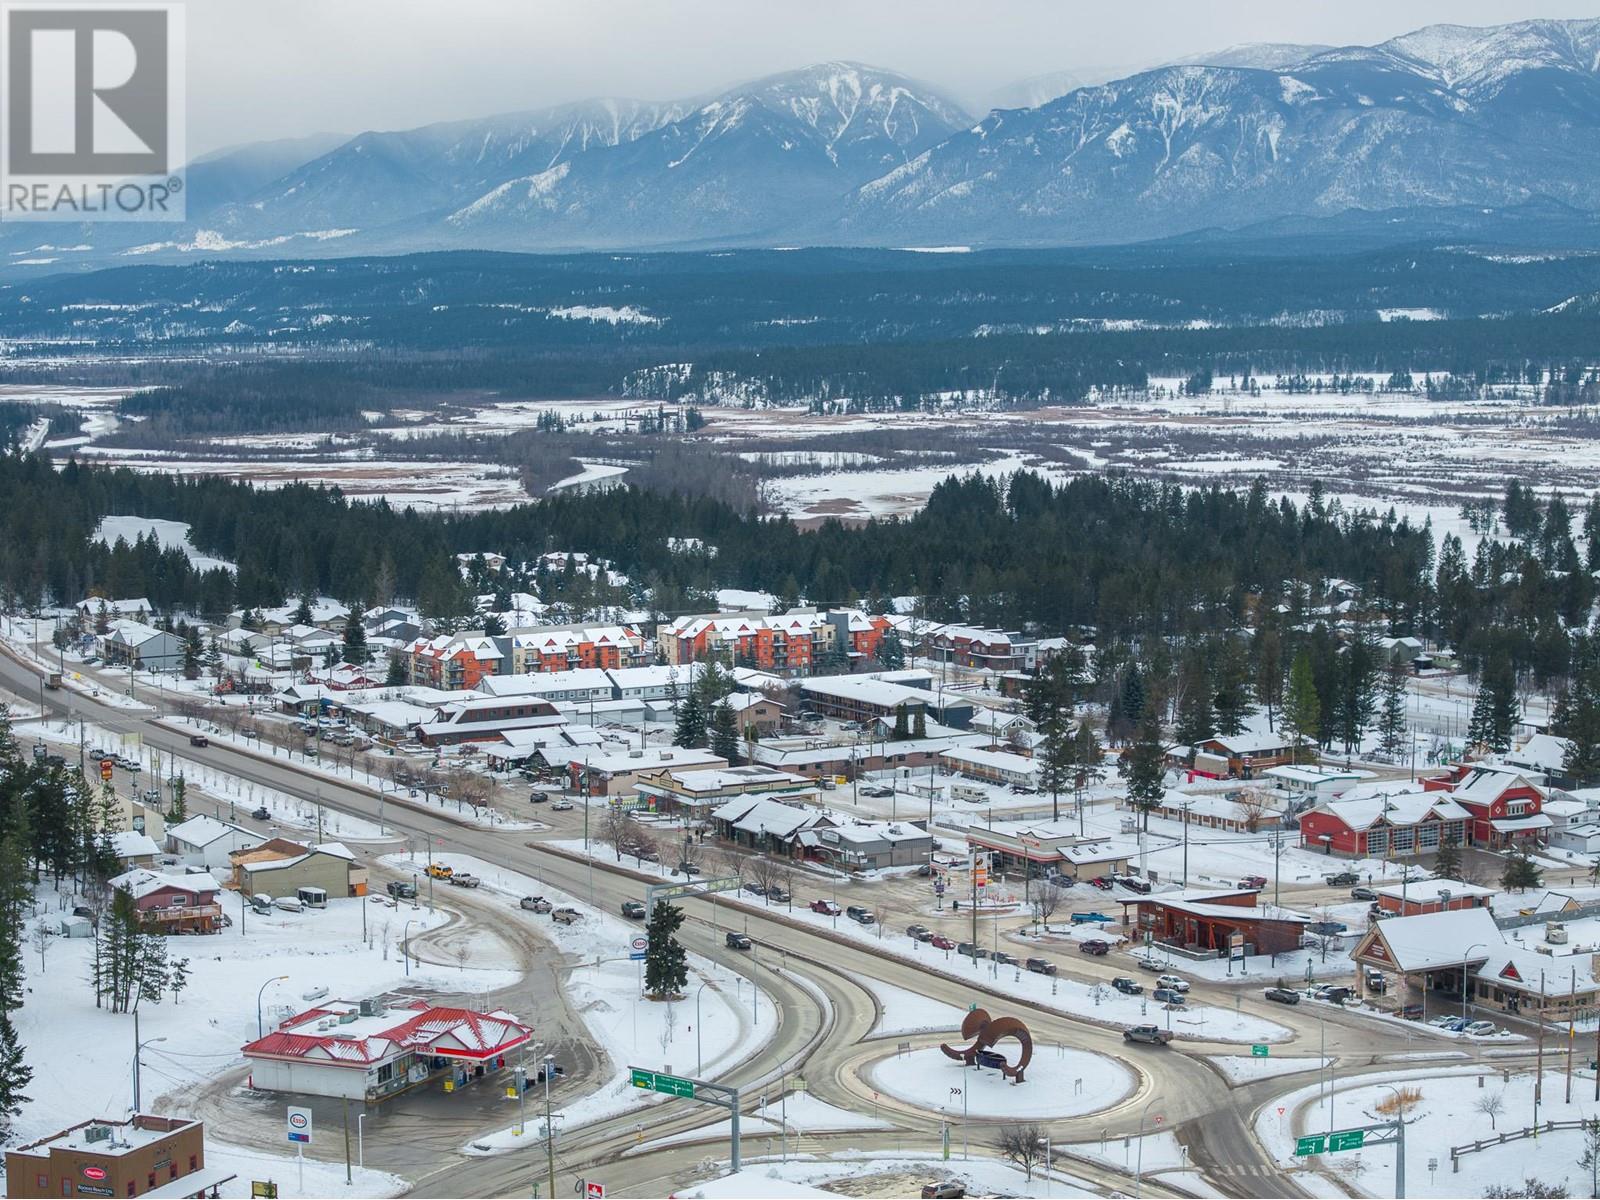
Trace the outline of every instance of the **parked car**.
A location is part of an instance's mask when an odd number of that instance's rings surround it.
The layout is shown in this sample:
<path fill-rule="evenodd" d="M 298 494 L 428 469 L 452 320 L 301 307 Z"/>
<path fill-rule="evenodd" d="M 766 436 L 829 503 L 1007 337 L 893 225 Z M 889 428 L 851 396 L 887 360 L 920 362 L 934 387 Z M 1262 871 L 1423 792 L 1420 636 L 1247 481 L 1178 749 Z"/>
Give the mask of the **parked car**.
<path fill-rule="evenodd" d="M 1326 875 L 1325 879 L 1328 886 L 1333 887 L 1351 886 L 1358 883 L 1360 877 L 1356 871 L 1342 871 Z"/>
<path fill-rule="evenodd" d="M 819 899 L 811 902 L 810 907 L 811 911 L 828 916 L 838 916 L 842 911 L 838 905 L 830 900 Z"/>
<path fill-rule="evenodd" d="M 477 888 L 481 886 L 481 880 L 477 877 L 468 873 L 461 872 L 452 874 L 447 881 L 453 886 L 468 888 Z"/>
<path fill-rule="evenodd" d="M 985 959 L 989 957 L 989 951 L 985 948 L 970 942 L 963 941 L 957 944 L 956 949 L 957 954 L 977 959 Z"/>
<path fill-rule="evenodd" d="M 529 802 L 533 804 L 540 804 L 549 802 L 550 798 L 547 792 L 540 790 L 530 791 Z"/>
<path fill-rule="evenodd" d="M 698 865 L 687 860 L 681 860 L 677 866 L 677 872 L 687 876 L 693 876 L 700 873 L 700 869 Z"/>
<path fill-rule="evenodd" d="M 1141 1043 L 1157 1045 L 1165 1045 L 1171 1041 L 1173 1036 L 1171 1032 L 1160 1028 L 1152 1024 L 1143 1024 L 1130 1027 L 1124 1033 L 1124 1041 L 1132 1043 Z"/>
<path fill-rule="evenodd" d="M 1157 987 L 1152 994 L 1152 998 L 1159 1003 L 1163 1003 L 1180 1006 L 1185 1003 L 1185 995 L 1170 987 Z"/>
<path fill-rule="evenodd" d="M 1264 995 L 1267 1000 L 1288 1005 L 1297 1005 L 1301 998 L 1300 993 L 1289 988 L 1277 987 L 1270 987 L 1264 990 Z"/>
<path fill-rule="evenodd" d="M 199 748 L 205 748 L 209 747 L 209 738 L 204 735 L 196 734 L 190 736 L 189 742 L 192 747 Z"/>
<path fill-rule="evenodd" d="M 1144 990 L 1143 986 L 1132 979 L 1127 977 L 1116 977 L 1111 982 L 1111 986 L 1116 990 L 1125 995 L 1141 995 Z"/>
<path fill-rule="evenodd" d="M 426 874 L 433 879 L 449 879 L 454 873 L 453 868 L 441 863 L 429 863 L 426 868 Z"/>
<path fill-rule="evenodd" d="M 1248 875 L 1240 878 L 1237 886 L 1242 889 L 1261 889 L 1266 887 L 1269 881 L 1265 876 L 1257 875 Z"/>
<path fill-rule="evenodd" d="M 550 805 L 551 811 L 558 812 L 572 811 L 575 806 L 570 800 L 562 799 L 554 802 Z"/>
<path fill-rule="evenodd" d="M 1150 881 L 1140 877 L 1128 875 L 1113 876 L 1115 883 L 1120 885 L 1127 890 L 1140 894 L 1149 894 L 1152 890 L 1152 885 Z"/>
<path fill-rule="evenodd" d="M 1071 924 L 1078 925 L 1093 923 L 1112 923 L 1112 918 L 1100 912 L 1075 912 L 1070 915 Z"/>
<path fill-rule="evenodd" d="M 934 933 L 929 940 L 929 945 L 937 949 L 948 951 L 956 947 L 956 942 L 952 939 L 942 934 Z"/>
<path fill-rule="evenodd" d="M 1079 942 L 1078 949 L 1080 953 L 1098 956 L 1104 956 L 1108 954 L 1111 948 L 1110 943 L 1096 938 Z"/>
<path fill-rule="evenodd" d="M 862 925 L 870 925 L 875 923 L 875 917 L 870 910 L 862 906 L 853 905 L 846 908 L 845 915 L 850 919 Z"/>
<path fill-rule="evenodd" d="M 916 942 L 929 942 L 933 935 L 931 930 L 923 924 L 913 924 L 906 927 L 905 934 Z"/>
<path fill-rule="evenodd" d="M 1498 1032 L 1498 1028 L 1493 1021 L 1482 1020 L 1468 1022 L 1462 1032 L 1470 1036 L 1477 1037 L 1492 1036 Z"/>
<path fill-rule="evenodd" d="M 1038 794 L 1038 788 L 1032 785 L 1021 783 L 1012 783 L 1009 789 L 1013 794 L 1032 795 Z"/>
<path fill-rule="evenodd" d="M 1000 950 L 995 950 L 992 954 L 992 958 L 997 964 L 1014 966 L 1019 965 L 1019 960 L 1012 954 L 1008 952 Z"/>
<path fill-rule="evenodd" d="M 753 881 L 745 881 L 742 886 L 742 890 L 755 896 L 762 897 L 766 896 L 767 890 L 764 886 L 757 882 Z"/>
<path fill-rule="evenodd" d="M 1146 956 L 1135 958 L 1135 963 L 1140 969 L 1157 973 L 1165 972 L 1167 964 L 1160 960 Z"/>
<path fill-rule="evenodd" d="M 1178 976 L 1169 973 L 1160 975 L 1156 981 L 1158 986 L 1165 987 L 1177 992 L 1186 993 L 1190 990 L 1190 983 Z"/>
<path fill-rule="evenodd" d="M 728 948 L 743 951 L 749 951 L 752 947 L 752 941 L 748 935 L 730 931 L 725 934 L 725 944 Z"/>
<path fill-rule="evenodd" d="M 964 1187 L 961 1183 L 954 1181 L 945 1181 L 923 1185 L 921 1191 L 922 1200 L 962 1200 L 966 1195 Z"/>
<path fill-rule="evenodd" d="M 639 920 L 643 920 L 647 914 L 645 904 L 637 900 L 625 900 L 620 907 L 621 913 L 625 918 Z"/>
<path fill-rule="evenodd" d="M 1050 976 L 1056 975 L 1058 969 L 1056 964 L 1047 960 L 1036 957 L 1030 957 L 1025 960 L 1024 966 L 1029 972 Z"/>
<path fill-rule="evenodd" d="M 541 914 L 550 913 L 553 909 L 553 904 L 541 896 L 525 896 L 519 902 L 521 909 Z"/>
<path fill-rule="evenodd" d="M 387 893 L 396 899 L 414 899 L 416 895 L 416 889 L 412 883 L 405 881 L 390 881 L 386 886 Z"/>
<path fill-rule="evenodd" d="M 271 819 L 271 815 L 268 809 L 263 806 L 259 806 L 251 814 L 253 819 L 264 821 Z"/>
<path fill-rule="evenodd" d="M 1352 994 L 1349 986 L 1339 985 L 1323 985 L 1313 990 L 1313 998 L 1327 1003 L 1341 1004 Z"/>
<path fill-rule="evenodd" d="M 576 923 L 582 919 L 582 913 L 575 908 L 568 907 L 554 910 L 551 915 L 555 922 L 568 925 Z"/>
<path fill-rule="evenodd" d="M 766 893 L 766 898 L 771 901 L 777 903 L 787 903 L 790 899 L 790 895 L 783 887 L 774 885 L 767 888 Z"/>
<path fill-rule="evenodd" d="M 1113 887 L 1113 881 L 1108 877 L 1101 876 L 1092 878 L 1087 881 L 1089 885 L 1103 891 L 1111 891 Z"/>
<path fill-rule="evenodd" d="M 1376 902 L 1378 898 L 1377 893 L 1373 888 L 1363 885 L 1350 888 L 1350 895 L 1353 900 L 1362 900 L 1372 902 Z"/>
<path fill-rule="evenodd" d="M 1385 994 L 1387 990 L 1387 981 L 1381 973 L 1374 970 L 1368 969 L 1364 976 L 1364 984 L 1367 991 L 1377 994 Z"/>

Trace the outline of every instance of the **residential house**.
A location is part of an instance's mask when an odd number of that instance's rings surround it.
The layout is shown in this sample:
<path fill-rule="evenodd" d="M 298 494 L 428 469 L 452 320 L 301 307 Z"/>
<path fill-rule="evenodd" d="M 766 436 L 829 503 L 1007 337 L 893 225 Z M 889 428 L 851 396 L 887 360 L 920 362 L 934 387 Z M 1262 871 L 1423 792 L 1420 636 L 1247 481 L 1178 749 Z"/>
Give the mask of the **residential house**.
<path fill-rule="evenodd" d="M 766 695 L 760 693 L 734 692 L 725 697 L 725 702 L 733 709 L 741 731 L 748 732 L 753 730 L 759 738 L 778 732 L 784 717 L 784 709 L 780 703 Z"/>
<path fill-rule="evenodd" d="M 155 1199 L 210 1196 L 237 1176 L 231 1169 L 206 1166 L 203 1123 L 191 1119 L 136 1113 L 122 1120 L 90 1119 L 62 1131 L 6 1151 L 6 1195 L 25 1198 L 96 1197 L 151 1197 Z"/>
<path fill-rule="evenodd" d="M 270 1091 L 378 1103 L 408 1089 L 441 1079 L 457 1085 L 505 1068 L 508 1058 L 531 1041 L 534 1032 L 507 1012 L 433 1006 L 422 1000 L 404 1000 L 392 1006 L 384 999 L 357 1001 L 329 1001 L 281 1023 L 274 1030 L 240 1048 L 252 1067 L 247 1086 Z"/>
<path fill-rule="evenodd" d="M 182 669 L 185 653 L 185 642 L 174 634 L 134 621 L 120 619 L 112 622 L 107 633 L 100 637 L 101 655 L 109 665 L 126 665 L 131 663 L 137 671 L 172 672 Z"/>
<path fill-rule="evenodd" d="M 1280 732 L 1246 731 L 1235 735 L 1218 735 L 1200 740 L 1194 746 L 1194 768 L 1197 773 L 1246 779 L 1256 778 L 1267 770 L 1292 763 L 1296 756 L 1294 736 Z"/>
<path fill-rule="evenodd" d="M 166 845 L 168 852 L 177 856 L 185 865 L 209 870 L 225 871 L 231 868 L 230 856 L 233 852 L 259 846 L 265 840 L 263 836 L 208 815 L 198 814 L 166 830 Z"/>
<path fill-rule="evenodd" d="M 120 619 L 146 623 L 154 616 L 154 610 L 149 600 L 145 598 L 114 599 L 99 597 L 89 597 L 78 602 L 74 607 L 86 627 L 93 628 L 102 620 L 108 621 Z"/>
<path fill-rule="evenodd" d="M 330 842 L 308 847 L 281 839 L 273 839 L 253 847 L 239 849 L 230 854 L 233 884 L 240 894 L 247 897 L 262 893 L 275 897 L 294 896 L 302 889 L 319 889 L 331 898 L 363 897 L 368 891 L 368 871 L 341 842 Z"/>
<path fill-rule="evenodd" d="M 124 830 L 110 834 L 110 842 L 113 854 L 124 867 L 131 868 L 140 867 L 151 868 L 161 850 L 154 840 L 144 832 L 132 830 Z"/>
<path fill-rule="evenodd" d="M 1351 787 L 1374 777 L 1372 772 L 1358 769 L 1305 765 L 1274 766 L 1260 773 L 1262 782 L 1282 794 L 1284 811 L 1292 814 L 1339 797 Z"/>
<path fill-rule="evenodd" d="M 1572 745 L 1569 739 L 1544 733 L 1536 733 L 1518 746 L 1500 756 L 1500 762 L 1522 773 L 1531 781 L 1551 788 L 1569 788 L 1574 781 L 1566 769 L 1565 762 Z"/>
<path fill-rule="evenodd" d="M 128 891 L 136 903 L 143 925 L 151 932 L 162 934 L 219 932 L 222 926 L 222 913 L 219 899 L 220 885 L 209 873 L 179 874 L 166 873 L 144 868 L 136 868 L 110 880 L 111 887 Z"/>

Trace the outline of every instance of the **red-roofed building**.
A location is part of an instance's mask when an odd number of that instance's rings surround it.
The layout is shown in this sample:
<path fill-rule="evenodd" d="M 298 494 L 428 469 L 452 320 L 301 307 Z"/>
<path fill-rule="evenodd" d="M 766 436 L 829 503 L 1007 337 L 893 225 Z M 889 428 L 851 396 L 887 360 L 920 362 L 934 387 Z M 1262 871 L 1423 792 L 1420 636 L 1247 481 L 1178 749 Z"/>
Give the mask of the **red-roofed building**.
<path fill-rule="evenodd" d="M 1544 841 L 1553 822 L 1541 809 L 1547 793 L 1518 770 L 1495 764 L 1460 763 L 1450 767 L 1444 775 L 1421 780 L 1424 790 L 1446 792 L 1471 815 L 1468 825 L 1470 844 L 1487 849 L 1505 849 L 1516 843 L 1535 845 Z"/>
<path fill-rule="evenodd" d="M 485 1013 L 463 1008 L 432 1007 L 420 999 L 389 1007 L 381 1000 L 332 1001 L 282 1022 L 275 1030 L 241 1047 L 252 1066 L 250 1085 L 266 1090 L 357 1099 L 371 1104 L 435 1079 L 464 1083 L 466 1079 L 504 1067 L 506 1055 L 530 1042 L 533 1030 L 503 1011 Z"/>

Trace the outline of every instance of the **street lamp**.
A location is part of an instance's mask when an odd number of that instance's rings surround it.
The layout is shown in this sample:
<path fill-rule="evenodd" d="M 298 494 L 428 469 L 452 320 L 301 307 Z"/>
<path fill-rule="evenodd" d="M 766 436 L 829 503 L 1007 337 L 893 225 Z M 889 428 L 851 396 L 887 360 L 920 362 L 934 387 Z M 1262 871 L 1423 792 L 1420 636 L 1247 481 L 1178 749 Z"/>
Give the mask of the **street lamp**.
<path fill-rule="evenodd" d="M 1141 1111 L 1137 1137 L 1138 1143 L 1135 1178 L 1135 1197 L 1142 1197 L 1142 1152 L 1143 1146 L 1142 1139 L 1146 1116 L 1149 1110 L 1161 1098 L 1157 1096 L 1152 1098 Z"/>
<path fill-rule="evenodd" d="M 135 1022 L 136 1034 L 136 1048 L 133 1075 L 133 1107 L 135 1115 L 140 1111 L 141 1103 L 141 1069 L 140 1060 L 142 1051 L 146 1046 L 167 1041 L 166 1037 L 159 1037 L 141 1041 L 137 1040 L 137 1018 Z"/>
<path fill-rule="evenodd" d="M 696 1008 L 696 1019 L 695 1023 L 697 1050 L 697 1075 L 703 1074 L 703 1061 L 701 1037 L 702 1022 L 701 1017 L 701 997 L 704 990 L 712 982 L 708 979 L 702 982 L 696 992 L 695 1002 Z"/>
<path fill-rule="evenodd" d="M 265 989 L 273 983 L 288 980 L 288 976 L 271 977 L 263 983 L 258 991 L 258 999 L 257 1003 L 258 1013 L 258 1038 L 264 1036 L 264 1029 L 262 1015 L 262 999 Z"/>
<path fill-rule="evenodd" d="M 550 1102 L 550 1084 L 554 1066 L 554 1054 L 547 1053 L 543 1058 L 544 1066 L 545 1130 L 546 1142 L 549 1195 L 553 1200 L 556 1188 L 553 1149 L 553 1133 Z"/>
<path fill-rule="evenodd" d="M 1463 975 L 1462 982 L 1462 1018 L 1464 1022 L 1467 1017 L 1470 987 L 1469 976 L 1469 962 L 1472 950 L 1479 948 L 1488 948 L 1485 943 L 1475 943 L 1468 947 L 1463 959 L 1462 968 Z"/>
<path fill-rule="evenodd" d="M 411 924 L 416 923 L 416 917 L 407 921 L 404 927 L 402 939 L 400 946 L 405 966 L 405 975 L 409 977 L 409 965 L 410 959 L 408 946 L 409 930 Z"/>

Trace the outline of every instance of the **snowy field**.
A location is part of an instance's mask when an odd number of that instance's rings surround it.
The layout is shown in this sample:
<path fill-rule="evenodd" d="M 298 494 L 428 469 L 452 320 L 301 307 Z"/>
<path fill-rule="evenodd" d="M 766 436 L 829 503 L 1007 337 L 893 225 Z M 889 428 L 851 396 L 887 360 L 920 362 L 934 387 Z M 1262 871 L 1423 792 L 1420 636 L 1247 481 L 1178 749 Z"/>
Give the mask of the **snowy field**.
<path fill-rule="evenodd" d="M 1339 1179 L 1357 1195 L 1393 1196 L 1395 1147 L 1385 1145 L 1319 1156 L 1313 1162 L 1293 1155 L 1296 1133 L 1365 1125 L 1389 1119 L 1376 1106 L 1393 1098 L 1393 1087 L 1420 1089 L 1421 1098 L 1407 1109 L 1406 1184 L 1410 1196 L 1440 1198 L 1480 1195 L 1493 1184 L 1516 1185 L 1530 1175 L 1552 1184 L 1566 1183 L 1572 1195 L 1589 1194 L 1589 1171 L 1577 1165 L 1584 1139 L 1580 1130 L 1545 1132 L 1536 1140 L 1518 1140 L 1461 1157 L 1459 1174 L 1451 1171 L 1450 1148 L 1530 1126 L 1533 1119 L 1534 1076 L 1531 1071 L 1503 1074 L 1495 1069 L 1462 1067 L 1363 1076 L 1337 1082 L 1331 1117 L 1324 1087 L 1321 1101 L 1315 1084 L 1278 1098 L 1262 1108 L 1256 1122 L 1256 1134 L 1269 1153 L 1304 1182 L 1307 1169 L 1317 1165 Z M 1588 1120 L 1600 1116 L 1600 1105 L 1594 1101 L 1592 1077 L 1574 1080 L 1572 1103 L 1565 1102 L 1565 1076 L 1559 1071 L 1545 1071 L 1538 1121 Z M 1493 1120 L 1479 1105 L 1496 1102 L 1500 1107 Z"/>
<path fill-rule="evenodd" d="M 825 1157 L 795 1157 L 785 1163 L 772 1158 L 745 1158 L 742 1172 L 679 1187 L 673 1194 L 681 1200 L 789 1200 L 802 1197 L 837 1197 L 840 1193 L 858 1195 L 913 1196 L 927 1183 L 952 1179 L 963 1184 L 970 1195 L 1029 1197 L 1078 1197 L 1103 1195 L 1099 1188 L 1059 1167 L 1047 1174 L 1036 1168 L 1030 1181 L 1019 1167 L 983 1155 L 980 1143 L 969 1157 L 963 1157 L 959 1138 L 952 1133 L 951 1157 L 947 1162 L 935 1154 L 894 1153 L 886 1155 L 848 1152 Z M 845 1184 L 836 1190 L 828 1190 L 828 1184 Z"/>
<path fill-rule="evenodd" d="M 231 571 L 235 569 L 235 564 L 222 559 L 207 556 L 200 553 L 189 539 L 190 525 L 184 522 L 131 516 L 109 516 L 102 519 L 94 535 L 96 540 L 110 546 L 120 539 L 131 547 L 138 539 L 154 536 L 163 550 L 174 549 L 183 551 L 195 568 L 202 571 L 220 567 Z"/>

